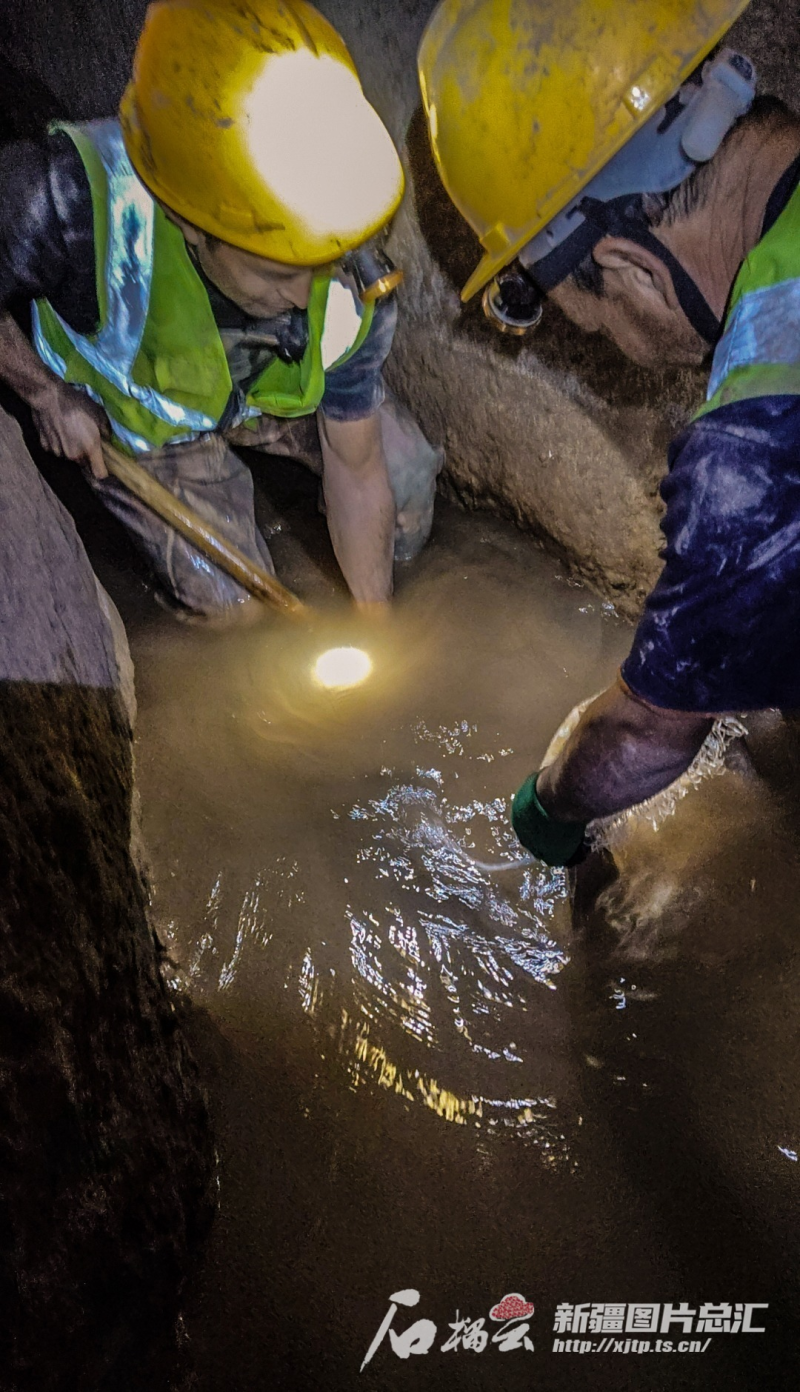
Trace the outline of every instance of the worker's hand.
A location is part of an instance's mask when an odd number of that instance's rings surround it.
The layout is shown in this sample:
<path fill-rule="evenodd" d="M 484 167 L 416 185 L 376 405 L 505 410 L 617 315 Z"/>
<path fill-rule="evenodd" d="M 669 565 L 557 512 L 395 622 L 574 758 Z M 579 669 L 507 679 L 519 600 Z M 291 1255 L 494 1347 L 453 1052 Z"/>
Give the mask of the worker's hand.
<path fill-rule="evenodd" d="M 549 816 L 540 802 L 536 790 L 538 773 L 529 776 L 512 799 L 511 819 L 514 830 L 522 845 L 536 857 L 551 866 L 565 866 L 571 863 L 582 846 L 587 826 L 583 823 L 556 821 Z"/>
<path fill-rule="evenodd" d="M 34 422 L 43 448 L 54 454 L 76 462 L 87 464 L 96 480 L 104 478 L 108 475 L 102 452 L 102 440 L 111 438 L 111 430 L 105 411 L 86 394 L 56 379 L 48 385 L 46 390 L 31 402 Z"/>

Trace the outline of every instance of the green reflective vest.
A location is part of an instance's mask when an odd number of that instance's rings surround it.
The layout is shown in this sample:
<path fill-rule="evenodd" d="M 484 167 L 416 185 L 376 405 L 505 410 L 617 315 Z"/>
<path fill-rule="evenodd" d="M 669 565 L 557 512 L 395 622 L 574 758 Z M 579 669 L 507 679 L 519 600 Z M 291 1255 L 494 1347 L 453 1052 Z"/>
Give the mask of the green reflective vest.
<path fill-rule="evenodd" d="M 742 264 L 734 284 L 723 334 L 715 350 L 706 401 L 697 416 L 732 402 L 763 395 L 800 394 L 800 189 L 796 189 L 783 211 Z"/>
<path fill-rule="evenodd" d="M 106 409 L 117 442 L 134 454 L 193 439 L 216 428 L 230 399 L 232 383 L 223 345 L 204 286 L 192 263 L 183 236 L 139 181 L 127 156 L 117 119 L 61 126 L 74 141 L 86 170 L 92 194 L 99 328 L 91 335 L 77 334 L 44 299 L 33 304 L 33 340 L 40 357 L 60 378 L 83 388 Z M 275 356 L 248 390 L 241 421 L 265 414 L 293 418 L 314 413 L 323 398 L 326 370 L 345 361 L 363 343 L 372 322 L 373 306 L 363 306 L 354 293 L 328 270 L 314 275 L 308 309 L 308 346 L 301 362 L 286 364 Z"/>

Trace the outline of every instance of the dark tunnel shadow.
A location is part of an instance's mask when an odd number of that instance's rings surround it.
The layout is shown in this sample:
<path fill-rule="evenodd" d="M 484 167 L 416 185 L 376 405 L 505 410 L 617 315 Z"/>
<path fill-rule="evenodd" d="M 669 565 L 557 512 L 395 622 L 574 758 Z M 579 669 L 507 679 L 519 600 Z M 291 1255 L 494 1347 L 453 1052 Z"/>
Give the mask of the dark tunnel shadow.
<path fill-rule="evenodd" d="M 583 385 L 613 408 L 650 407 L 656 402 L 701 395 L 704 382 L 701 371 L 671 370 L 656 374 L 635 366 L 608 340 L 578 331 L 552 303 L 547 305 L 540 326 L 527 338 L 505 335 L 494 329 L 482 312 L 480 294 L 461 309 L 454 331 L 499 355 L 516 360 L 530 353 L 551 370 L 575 375 Z M 407 132 L 407 154 L 412 174 L 412 195 L 421 232 L 432 258 L 454 289 L 460 290 L 480 260 L 483 251 L 476 236 L 450 200 L 441 181 L 433 159 L 424 112 L 420 104 L 413 115 Z"/>
<path fill-rule="evenodd" d="M 172 998 L 159 972 L 139 874 L 130 854 L 132 766 L 129 730 L 118 692 L 112 688 L 63 683 L 0 681 L 0 734 L 4 750 L 0 810 L 0 1060 L 3 1074 L 0 1149 L 0 1262 L 2 1387 L 50 1392 L 177 1392 L 192 1385 L 193 1372 L 179 1330 L 185 1288 L 204 1252 L 214 1212 L 214 1154 L 200 1078 L 185 1039 L 193 1008 Z"/>
<path fill-rule="evenodd" d="M 65 119 L 67 114 L 53 93 L 32 73 L 21 71 L 11 64 L 5 53 L 0 50 L 0 142 L 26 138 L 34 138 L 44 133 L 52 120 Z"/>

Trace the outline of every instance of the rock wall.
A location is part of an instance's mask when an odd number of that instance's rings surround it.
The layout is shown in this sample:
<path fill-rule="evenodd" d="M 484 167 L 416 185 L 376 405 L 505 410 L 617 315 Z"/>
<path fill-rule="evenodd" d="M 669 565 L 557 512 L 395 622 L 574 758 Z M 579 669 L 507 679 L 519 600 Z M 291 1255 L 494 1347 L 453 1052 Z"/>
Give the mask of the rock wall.
<path fill-rule="evenodd" d="M 131 852 L 133 687 L 127 644 L 111 602 L 101 593 L 70 518 L 41 479 L 26 450 L 17 424 L 0 412 L 0 750 L 0 1110 L 0 1389 L 4 1392 L 100 1392 L 164 1392 L 177 1386 L 181 1356 L 175 1340 L 183 1284 L 210 1222 L 213 1160 L 205 1106 L 147 918 L 144 884 Z"/>
<path fill-rule="evenodd" d="M 398 340 L 389 371 L 393 385 L 418 415 L 432 439 L 448 447 L 446 486 L 467 504 L 496 509 L 536 532 L 624 609 L 634 612 L 658 571 L 658 491 L 668 440 L 703 396 L 703 372 L 652 375 L 633 367 L 610 345 L 578 335 L 553 308 L 538 333 L 523 342 L 505 340 L 485 322 L 478 304 L 462 307 L 457 292 L 478 259 L 477 242 L 444 195 L 432 164 L 419 104 L 415 51 L 435 0 L 399 0 L 378 6 L 370 0 L 317 0 L 320 7 L 344 34 L 357 60 L 368 92 L 406 153 L 410 191 L 393 231 L 390 247 L 407 272 Z M 7 13 L 0 51 L 24 79 L 41 110 L 49 101 L 82 118 L 113 110 L 124 84 L 145 2 L 125 0 L 111 8 L 102 0 L 28 0 L 23 8 L 5 0 Z M 730 37 L 758 63 L 762 87 L 792 101 L 800 16 L 797 0 L 755 0 Z"/>

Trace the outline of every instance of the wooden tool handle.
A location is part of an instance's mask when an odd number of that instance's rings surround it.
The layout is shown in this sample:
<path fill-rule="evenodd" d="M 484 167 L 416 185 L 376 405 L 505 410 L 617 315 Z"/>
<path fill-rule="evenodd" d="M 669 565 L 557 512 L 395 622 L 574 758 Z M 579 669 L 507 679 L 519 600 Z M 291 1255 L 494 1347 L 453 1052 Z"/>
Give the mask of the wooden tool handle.
<path fill-rule="evenodd" d="M 264 568 L 247 556 L 188 505 L 177 498 L 134 459 L 122 453 L 108 442 L 103 442 L 103 454 L 108 471 L 143 503 L 190 542 L 194 547 L 234 579 L 251 594 L 295 617 L 308 616 L 309 608 Z"/>

